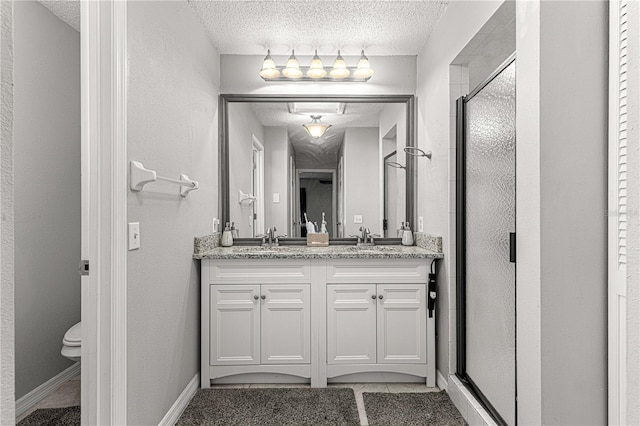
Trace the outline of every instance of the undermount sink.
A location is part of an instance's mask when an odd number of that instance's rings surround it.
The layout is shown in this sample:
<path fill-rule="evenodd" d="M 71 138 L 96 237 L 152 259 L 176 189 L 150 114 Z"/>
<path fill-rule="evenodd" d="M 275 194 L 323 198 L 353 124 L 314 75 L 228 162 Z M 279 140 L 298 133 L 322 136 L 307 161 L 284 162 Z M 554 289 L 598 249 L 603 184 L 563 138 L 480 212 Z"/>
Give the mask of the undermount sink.
<path fill-rule="evenodd" d="M 372 245 L 374 246 L 368 245 L 361 245 L 359 246 L 349 246 L 349 250 L 359 251 L 366 250 L 377 251 L 386 252 L 397 251 L 399 246 L 380 246 Z"/>
<path fill-rule="evenodd" d="M 244 253 L 268 253 L 272 252 L 275 253 L 282 250 L 282 247 L 273 247 L 253 246 L 248 246 L 244 247 L 236 247 L 233 249 L 237 252 Z"/>

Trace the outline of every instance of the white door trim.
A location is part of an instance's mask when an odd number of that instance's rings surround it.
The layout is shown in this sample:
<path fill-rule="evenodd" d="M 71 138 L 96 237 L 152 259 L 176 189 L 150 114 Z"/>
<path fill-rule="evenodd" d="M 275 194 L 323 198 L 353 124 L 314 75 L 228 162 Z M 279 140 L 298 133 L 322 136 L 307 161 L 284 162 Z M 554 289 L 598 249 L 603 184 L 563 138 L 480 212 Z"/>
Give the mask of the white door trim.
<path fill-rule="evenodd" d="M 264 145 L 256 135 L 252 133 L 252 149 L 257 153 L 256 158 L 256 168 L 253 172 L 257 174 L 256 184 L 257 186 L 253 191 L 253 195 L 256 197 L 256 201 L 254 205 L 254 211 L 258 218 L 252 222 L 254 224 L 253 235 L 254 237 L 264 232 L 265 228 L 265 207 L 266 203 L 265 198 L 265 183 L 264 162 L 265 150 Z"/>
<path fill-rule="evenodd" d="M 127 381 L 126 350 L 126 308 L 127 248 L 126 244 L 127 196 L 127 111 L 126 107 L 127 35 L 127 2 L 106 0 L 99 2 L 81 2 L 82 122 L 82 258 L 90 260 L 90 274 L 82 278 L 82 381 L 81 388 L 82 424 L 126 424 Z"/>

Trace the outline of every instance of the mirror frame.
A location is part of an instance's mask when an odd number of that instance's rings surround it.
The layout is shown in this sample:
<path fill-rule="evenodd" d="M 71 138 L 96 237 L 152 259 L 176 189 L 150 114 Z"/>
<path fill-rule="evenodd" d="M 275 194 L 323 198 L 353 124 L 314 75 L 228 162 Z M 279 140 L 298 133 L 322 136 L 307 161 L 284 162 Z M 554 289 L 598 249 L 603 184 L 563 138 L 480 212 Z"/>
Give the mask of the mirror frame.
<path fill-rule="evenodd" d="M 311 102 L 375 103 L 404 103 L 406 107 L 407 147 L 416 147 L 415 95 L 353 95 L 349 96 L 317 95 L 281 95 L 219 94 L 219 100 L 219 184 L 219 212 L 221 226 L 230 221 L 229 167 L 229 142 L 228 113 L 229 103 L 236 102 L 242 103 Z M 415 230 L 415 219 L 417 215 L 417 158 L 405 153 L 406 175 L 406 220 L 411 224 L 411 229 Z"/>

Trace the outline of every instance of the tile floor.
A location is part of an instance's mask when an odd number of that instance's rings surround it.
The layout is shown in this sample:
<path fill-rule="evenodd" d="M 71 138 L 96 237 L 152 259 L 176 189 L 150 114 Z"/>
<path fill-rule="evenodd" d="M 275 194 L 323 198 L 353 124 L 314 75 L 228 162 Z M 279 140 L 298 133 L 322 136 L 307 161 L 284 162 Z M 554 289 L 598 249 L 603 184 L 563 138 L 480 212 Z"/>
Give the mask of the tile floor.
<path fill-rule="evenodd" d="M 369 425 L 366 413 L 362 394 L 366 392 L 396 393 L 407 392 L 419 393 L 426 392 L 439 392 L 440 388 L 427 388 L 424 384 L 414 383 L 363 383 L 341 384 L 329 384 L 329 387 L 345 387 L 352 388 L 354 391 L 360 419 L 361 426 L 367 426 Z M 212 388 L 300 388 L 309 387 L 309 384 L 254 384 L 248 385 L 212 385 Z"/>
<path fill-rule="evenodd" d="M 18 423 L 38 408 L 58 408 L 74 406 L 79 406 L 81 397 L 80 386 L 80 375 L 77 375 L 57 388 L 54 392 L 16 419 L 16 423 Z"/>

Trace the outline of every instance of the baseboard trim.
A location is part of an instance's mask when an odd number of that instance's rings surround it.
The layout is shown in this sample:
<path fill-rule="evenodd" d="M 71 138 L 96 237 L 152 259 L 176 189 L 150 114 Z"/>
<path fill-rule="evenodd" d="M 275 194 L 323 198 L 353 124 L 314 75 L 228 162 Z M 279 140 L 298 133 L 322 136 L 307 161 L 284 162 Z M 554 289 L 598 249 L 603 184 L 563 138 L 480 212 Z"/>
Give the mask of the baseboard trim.
<path fill-rule="evenodd" d="M 444 375 L 438 370 L 437 371 L 437 385 L 441 390 L 445 390 L 446 392 L 448 385 L 448 381 L 446 380 Z"/>
<path fill-rule="evenodd" d="M 200 373 L 198 372 L 190 381 L 161 421 L 160 420 L 159 426 L 174 426 L 177 422 L 182 414 L 197 391 L 199 387 L 200 379 Z"/>
<path fill-rule="evenodd" d="M 18 418 L 48 396 L 61 385 L 72 378 L 79 374 L 81 370 L 81 366 L 80 362 L 76 362 L 76 363 L 23 396 L 15 402 L 15 406 L 16 418 Z"/>

